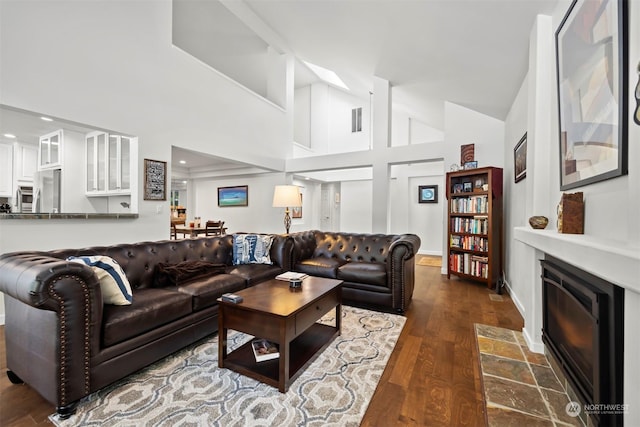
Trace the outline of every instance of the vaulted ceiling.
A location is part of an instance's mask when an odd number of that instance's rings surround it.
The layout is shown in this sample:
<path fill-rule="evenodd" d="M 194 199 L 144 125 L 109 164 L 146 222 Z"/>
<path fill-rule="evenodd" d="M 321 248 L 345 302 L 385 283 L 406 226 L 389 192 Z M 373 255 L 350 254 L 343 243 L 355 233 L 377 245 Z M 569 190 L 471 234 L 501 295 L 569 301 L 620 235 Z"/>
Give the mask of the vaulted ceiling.
<path fill-rule="evenodd" d="M 264 55 L 264 46 L 268 45 L 280 52 L 290 52 L 299 60 L 307 61 L 335 71 L 357 97 L 368 98 L 374 76 L 388 80 L 392 86 L 394 107 L 406 110 L 413 116 L 436 128 L 443 129 L 444 102 L 449 101 L 501 120 L 505 118 L 526 73 L 528 61 L 529 36 L 537 14 L 552 14 L 559 0 L 236 0 L 174 0 L 174 15 L 177 5 L 189 4 L 192 12 L 186 15 L 194 29 L 195 15 L 202 19 L 208 14 L 216 24 L 205 34 L 192 31 L 184 37 L 199 37 L 200 49 L 215 53 L 224 72 L 251 79 L 250 72 L 265 73 L 258 67 L 248 68 L 244 62 L 237 60 L 238 52 Z M 298 82 L 307 80 L 310 72 L 297 62 L 296 70 Z"/>

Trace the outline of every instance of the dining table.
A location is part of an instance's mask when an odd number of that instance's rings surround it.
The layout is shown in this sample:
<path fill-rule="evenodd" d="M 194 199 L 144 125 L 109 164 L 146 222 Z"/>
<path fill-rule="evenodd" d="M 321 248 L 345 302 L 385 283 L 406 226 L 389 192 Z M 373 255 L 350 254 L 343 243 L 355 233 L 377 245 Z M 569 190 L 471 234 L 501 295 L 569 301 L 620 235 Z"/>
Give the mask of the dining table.
<path fill-rule="evenodd" d="M 192 227 L 188 225 L 176 225 L 176 233 L 182 233 L 185 237 L 188 233 L 189 236 L 193 238 L 198 236 L 198 234 L 205 234 L 206 232 L 206 227 L 202 225 L 200 226 L 194 226 Z"/>

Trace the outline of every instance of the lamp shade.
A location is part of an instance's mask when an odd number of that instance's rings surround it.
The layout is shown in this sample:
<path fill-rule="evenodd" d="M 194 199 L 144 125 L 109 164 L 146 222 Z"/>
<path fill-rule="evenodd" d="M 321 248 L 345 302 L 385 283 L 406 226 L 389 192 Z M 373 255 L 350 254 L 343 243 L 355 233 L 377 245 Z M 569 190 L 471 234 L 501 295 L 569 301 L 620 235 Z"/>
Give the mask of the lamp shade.
<path fill-rule="evenodd" d="M 298 186 L 292 185 L 276 185 L 275 187 L 273 201 L 273 207 L 298 207 L 302 206 L 300 194 Z"/>

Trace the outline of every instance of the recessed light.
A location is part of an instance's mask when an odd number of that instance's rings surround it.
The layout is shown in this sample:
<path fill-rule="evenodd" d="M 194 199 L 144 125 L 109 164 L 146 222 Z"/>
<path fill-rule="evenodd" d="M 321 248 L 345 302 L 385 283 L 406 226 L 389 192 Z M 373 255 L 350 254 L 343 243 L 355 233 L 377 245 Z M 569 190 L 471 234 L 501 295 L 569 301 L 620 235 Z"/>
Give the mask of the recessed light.
<path fill-rule="evenodd" d="M 51 122 L 54 120 L 50 118 L 45 116 L 41 116 L 41 118 L 40 116 L 41 120 L 49 122 Z"/>
<path fill-rule="evenodd" d="M 6 132 L 3 136 L 7 138 L 13 139 L 17 137 L 16 136 L 12 134 L 7 133 Z"/>
<path fill-rule="evenodd" d="M 179 163 L 182 164 L 186 164 L 186 161 L 184 160 L 180 160 Z"/>

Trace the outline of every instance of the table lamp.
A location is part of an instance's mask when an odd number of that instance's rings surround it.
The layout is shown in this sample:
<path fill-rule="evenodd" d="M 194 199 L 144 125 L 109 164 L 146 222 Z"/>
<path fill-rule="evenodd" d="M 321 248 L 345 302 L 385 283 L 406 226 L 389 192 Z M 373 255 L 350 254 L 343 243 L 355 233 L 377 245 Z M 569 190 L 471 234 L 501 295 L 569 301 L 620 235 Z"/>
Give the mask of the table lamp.
<path fill-rule="evenodd" d="M 291 222 L 289 207 L 300 207 L 302 206 L 299 187 L 294 185 L 276 185 L 275 187 L 273 201 L 273 207 L 285 207 L 285 212 L 284 223 L 287 235 L 289 233 Z"/>

